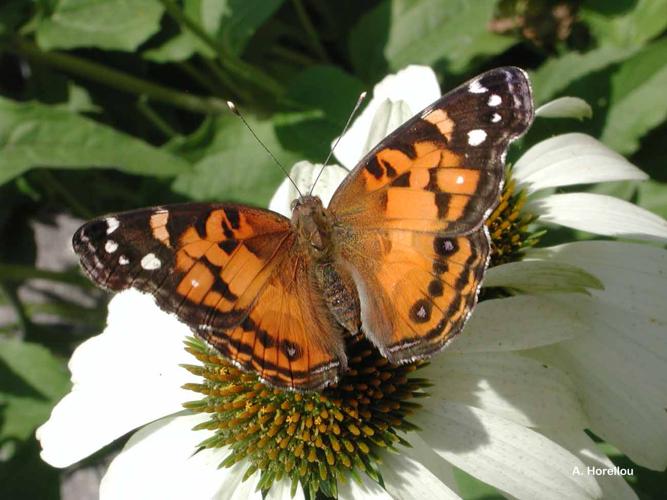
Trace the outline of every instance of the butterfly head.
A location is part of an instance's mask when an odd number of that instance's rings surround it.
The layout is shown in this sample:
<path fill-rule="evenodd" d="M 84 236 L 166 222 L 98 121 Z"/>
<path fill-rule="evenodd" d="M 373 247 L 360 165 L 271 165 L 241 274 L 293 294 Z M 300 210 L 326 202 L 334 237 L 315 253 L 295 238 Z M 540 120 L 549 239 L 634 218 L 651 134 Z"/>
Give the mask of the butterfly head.
<path fill-rule="evenodd" d="M 331 246 L 332 218 L 330 213 L 323 205 L 321 199 L 317 196 L 308 195 L 299 198 L 292 203 L 292 223 L 295 228 L 300 240 L 309 250 L 316 259 L 324 258 L 330 252 Z"/>

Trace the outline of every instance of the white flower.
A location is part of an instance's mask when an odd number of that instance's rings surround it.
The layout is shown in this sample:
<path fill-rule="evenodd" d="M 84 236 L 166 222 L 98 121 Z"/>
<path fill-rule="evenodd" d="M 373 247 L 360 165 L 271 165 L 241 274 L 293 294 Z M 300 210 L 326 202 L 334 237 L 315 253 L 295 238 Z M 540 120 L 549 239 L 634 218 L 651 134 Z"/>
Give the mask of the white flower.
<path fill-rule="evenodd" d="M 667 291 L 667 251 L 654 246 L 608 241 L 585 241 L 528 251 L 525 260 L 490 268 L 485 286 L 512 289 L 516 295 L 481 302 L 459 340 L 419 373 L 434 382 L 420 408 L 410 419 L 422 429 L 403 436 L 413 446 L 382 454 L 383 488 L 368 478 L 339 485 L 339 498 L 459 498 L 453 470 L 457 467 L 515 498 L 635 498 L 635 494 L 620 476 L 587 474 L 587 465 L 607 469 L 613 466 L 583 430 L 588 428 L 645 467 L 660 470 L 667 466 L 667 417 L 667 357 L 665 296 Z M 218 468 L 228 449 L 222 448 L 192 453 L 211 431 L 191 431 L 203 418 L 182 410 L 181 404 L 193 396 L 179 387 L 190 377 L 178 364 L 192 362 L 181 346 L 190 331 L 173 317 L 159 310 L 150 298 L 130 290 L 117 295 L 110 303 L 107 330 L 78 347 L 70 363 L 74 386 L 38 432 L 44 460 L 59 468 L 75 463 L 114 440 L 137 429 L 103 477 L 100 498 L 256 498 L 257 473 L 243 483 L 244 467 Z M 575 133 L 551 138 L 531 148 L 514 166 L 513 177 L 529 194 L 528 211 L 539 214 L 541 223 L 562 225 L 602 235 L 667 240 L 667 222 L 622 200 L 588 193 L 552 194 L 553 187 L 647 177 L 641 171 L 591 137 Z M 425 67 L 410 67 L 376 85 L 372 101 L 340 143 L 334 154 L 348 170 L 380 138 L 440 95 L 433 73 Z M 314 192 L 327 201 L 347 171 L 334 165 L 327 166 Z M 301 161 L 291 172 L 303 193 L 309 190 L 320 167 Z M 286 215 L 297 191 L 286 182 L 278 190 L 269 207 Z M 551 105 L 546 115 L 583 114 L 579 102 L 566 100 L 566 106 Z M 269 493 L 269 498 L 289 498 L 289 484 L 276 481 Z"/>

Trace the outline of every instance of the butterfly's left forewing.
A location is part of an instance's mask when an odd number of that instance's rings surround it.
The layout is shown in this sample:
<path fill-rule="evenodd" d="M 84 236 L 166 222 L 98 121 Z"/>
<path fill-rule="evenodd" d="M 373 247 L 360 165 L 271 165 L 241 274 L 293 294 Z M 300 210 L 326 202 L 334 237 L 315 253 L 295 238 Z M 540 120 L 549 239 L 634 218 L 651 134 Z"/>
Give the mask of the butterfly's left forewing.
<path fill-rule="evenodd" d="M 243 368 L 254 371 L 263 379 L 276 386 L 298 389 L 318 388 L 334 381 L 345 360 L 339 329 L 329 316 L 319 313 L 323 307 L 303 276 L 304 259 L 294 248 L 295 235 L 288 219 L 269 211 L 237 205 L 186 204 L 126 212 L 91 221 L 80 228 L 74 235 L 73 245 L 87 274 L 100 286 L 116 291 L 133 287 L 153 295 L 161 308 L 176 315 L 217 350 Z"/>
<path fill-rule="evenodd" d="M 397 129 L 365 156 L 336 192 L 329 206 L 345 231 L 340 243 L 340 255 L 360 294 L 362 330 L 392 362 L 403 362 L 427 356 L 439 350 L 460 331 L 474 306 L 490 252 L 490 245 L 484 222 L 498 201 L 503 182 L 505 158 L 510 142 L 524 133 L 533 119 L 533 106 L 529 80 L 521 69 L 509 67 L 492 70 L 450 92 Z"/>

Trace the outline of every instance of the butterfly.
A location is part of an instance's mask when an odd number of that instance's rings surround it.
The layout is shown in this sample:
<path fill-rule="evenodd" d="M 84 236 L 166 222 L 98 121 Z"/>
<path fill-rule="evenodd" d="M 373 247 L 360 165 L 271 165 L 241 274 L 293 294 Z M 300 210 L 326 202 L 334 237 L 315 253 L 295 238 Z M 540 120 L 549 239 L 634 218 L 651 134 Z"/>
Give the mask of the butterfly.
<path fill-rule="evenodd" d="M 229 203 L 194 203 L 148 208 L 109 215 L 86 223 L 73 235 L 73 246 L 87 275 L 101 287 L 115 291 L 132 287 L 153 295 L 160 308 L 174 314 L 219 353 L 272 386 L 296 390 L 318 390 L 335 382 L 346 369 L 345 337 L 363 334 L 389 362 L 397 364 L 424 359 L 443 349 L 463 327 L 474 308 L 490 254 L 490 238 L 484 223 L 498 202 L 503 183 L 505 158 L 510 142 L 524 134 L 534 115 L 530 83 L 525 72 L 512 66 L 491 70 L 452 90 L 402 125 L 366 154 L 337 189 L 327 208 L 316 196 L 306 195 L 294 201 L 291 219 L 264 209 Z"/>

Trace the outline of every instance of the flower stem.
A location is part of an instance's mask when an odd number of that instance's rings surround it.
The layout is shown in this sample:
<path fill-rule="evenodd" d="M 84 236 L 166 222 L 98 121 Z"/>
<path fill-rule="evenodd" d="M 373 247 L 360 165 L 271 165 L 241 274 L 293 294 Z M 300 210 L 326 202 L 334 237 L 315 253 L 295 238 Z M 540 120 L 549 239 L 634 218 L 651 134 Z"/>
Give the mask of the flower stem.
<path fill-rule="evenodd" d="M 10 48 L 37 64 L 42 64 L 131 93 L 139 95 L 145 95 L 151 99 L 169 104 L 176 107 L 197 113 L 208 114 L 216 114 L 229 112 L 227 105 L 220 99 L 210 97 L 196 96 L 180 92 L 127 74 L 94 62 L 69 54 L 57 52 L 44 52 L 32 43 L 18 38 Z"/>

